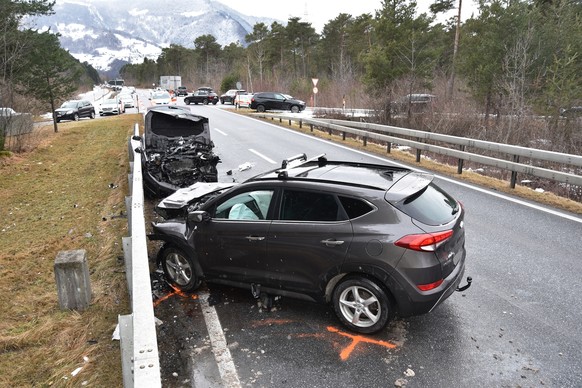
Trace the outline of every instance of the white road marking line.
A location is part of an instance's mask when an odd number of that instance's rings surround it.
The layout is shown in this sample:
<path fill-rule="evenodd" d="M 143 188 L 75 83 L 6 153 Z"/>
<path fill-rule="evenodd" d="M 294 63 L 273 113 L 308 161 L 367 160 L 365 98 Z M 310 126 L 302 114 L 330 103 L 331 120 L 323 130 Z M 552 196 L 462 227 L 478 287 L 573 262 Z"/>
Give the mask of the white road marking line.
<path fill-rule="evenodd" d="M 277 164 L 277 162 L 258 152 L 253 149 L 249 149 L 249 151 L 260 157 L 268 162 L 272 164 Z"/>
<path fill-rule="evenodd" d="M 224 335 L 218 316 L 214 307 L 209 305 L 208 300 L 209 296 L 207 292 L 201 292 L 199 295 L 203 314 L 206 324 L 212 346 L 212 351 L 215 357 L 221 378 L 225 387 L 234 388 L 241 388 L 241 384 Z"/>
<path fill-rule="evenodd" d="M 214 130 L 225 136 L 228 136 L 228 134 L 223 131 L 219 130 L 221 129 L 215 128 L 214 129 Z"/>

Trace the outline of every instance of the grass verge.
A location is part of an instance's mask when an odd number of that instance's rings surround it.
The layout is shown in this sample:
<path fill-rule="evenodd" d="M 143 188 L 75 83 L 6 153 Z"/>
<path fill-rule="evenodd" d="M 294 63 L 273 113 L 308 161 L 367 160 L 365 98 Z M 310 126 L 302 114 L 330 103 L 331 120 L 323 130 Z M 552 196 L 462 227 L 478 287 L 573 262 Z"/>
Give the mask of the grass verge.
<path fill-rule="evenodd" d="M 97 120 L 61 123 L 57 134 L 50 126 L 37 130 L 39 144 L 33 151 L 4 158 L 0 166 L 0 290 L 0 386 L 52 386 L 57 387 L 82 386 L 120 386 L 122 381 L 119 342 L 111 339 L 119 314 L 127 314 L 129 310 L 121 237 L 128 235 L 124 199 L 127 192 L 128 154 L 127 140 L 136 122 L 142 125 L 143 115 L 128 115 Z M 87 253 L 93 297 L 91 306 L 83 312 L 61 311 L 59 307 L 54 272 L 54 260 L 60 250 L 85 249 Z M 81 371 L 75 377 L 70 373 L 80 367 Z"/>

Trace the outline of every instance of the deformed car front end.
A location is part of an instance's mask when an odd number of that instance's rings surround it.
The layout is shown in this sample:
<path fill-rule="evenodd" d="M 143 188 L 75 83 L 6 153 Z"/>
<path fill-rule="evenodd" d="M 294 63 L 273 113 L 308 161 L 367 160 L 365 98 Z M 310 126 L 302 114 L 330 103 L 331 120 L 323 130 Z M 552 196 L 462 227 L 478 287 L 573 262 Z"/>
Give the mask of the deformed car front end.
<path fill-rule="evenodd" d="M 142 166 L 144 181 L 144 191 L 146 195 L 157 198 L 170 195 L 180 188 L 187 187 L 197 182 L 217 182 L 217 166 L 220 160 L 218 156 L 213 152 L 214 145 L 210 137 L 209 121 L 206 117 L 195 115 L 188 110 L 172 106 L 164 106 L 150 109 L 145 117 L 145 127 L 142 139 Z"/>

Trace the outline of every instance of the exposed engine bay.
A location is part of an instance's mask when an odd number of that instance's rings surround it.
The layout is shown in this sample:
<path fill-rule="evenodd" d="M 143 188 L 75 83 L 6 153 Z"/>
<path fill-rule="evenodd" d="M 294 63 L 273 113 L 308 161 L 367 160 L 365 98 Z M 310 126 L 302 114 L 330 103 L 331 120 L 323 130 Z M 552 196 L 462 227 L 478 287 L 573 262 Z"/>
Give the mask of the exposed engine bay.
<path fill-rule="evenodd" d="M 187 187 L 197 182 L 214 182 L 218 181 L 217 165 L 221 160 L 213 151 L 214 145 L 210 138 L 208 118 L 192 114 L 189 110 L 171 106 L 152 108 L 146 115 L 144 134 L 142 140 L 142 145 L 144 181 L 144 189 L 146 194 L 156 197 L 170 195 L 178 189 Z"/>

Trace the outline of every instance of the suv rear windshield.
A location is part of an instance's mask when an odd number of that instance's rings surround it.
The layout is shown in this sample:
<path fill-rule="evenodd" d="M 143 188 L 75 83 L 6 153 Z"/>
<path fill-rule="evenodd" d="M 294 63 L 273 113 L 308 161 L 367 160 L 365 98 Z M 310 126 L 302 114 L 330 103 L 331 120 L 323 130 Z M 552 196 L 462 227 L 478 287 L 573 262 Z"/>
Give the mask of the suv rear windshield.
<path fill-rule="evenodd" d="M 413 195 L 408 197 L 401 201 L 395 204 L 395 207 L 411 217 L 425 224 L 434 226 L 448 223 L 454 219 L 459 209 L 459 205 L 454 199 L 433 183 L 432 183 L 424 189 Z"/>

